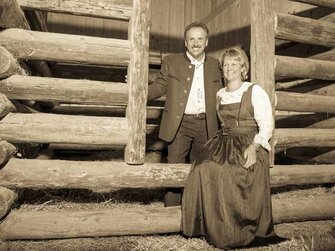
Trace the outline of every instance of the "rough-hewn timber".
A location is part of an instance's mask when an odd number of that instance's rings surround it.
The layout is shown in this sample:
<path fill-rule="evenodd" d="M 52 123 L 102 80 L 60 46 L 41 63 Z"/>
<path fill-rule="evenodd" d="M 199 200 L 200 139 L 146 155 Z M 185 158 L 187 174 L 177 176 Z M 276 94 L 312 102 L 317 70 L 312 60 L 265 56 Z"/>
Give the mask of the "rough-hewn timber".
<path fill-rule="evenodd" d="M 4 47 L 13 54 L 14 57 L 22 59 L 28 59 L 75 63 L 86 64 L 109 65 L 127 65 L 129 61 L 130 49 L 129 41 L 125 40 L 116 39 L 64 34 L 33 31 L 29 31 L 18 29 L 8 29 L 0 31 L 0 45 Z"/>
<path fill-rule="evenodd" d="M 23 12 L 17 2 L 18 1 L 12 0 L 4 0 L 0 1 L 0 27 L 3 28 L 13 28 L 13 27 L 25 29 L 30 29 L 30 28 L 26 19 Z"/>
<path fill-rule="evenodd" d="M 18 114 L 10 113 L 0 121 L 0 138 L 1 138 L 10 142 L 23 143 L 33 142 L 38 143 L 62 143 L 102 145 L 110 146 L 117 145 L 126 145 L 128 139 L 127 122 L 125 118 L 115 118 L 88 116 L 81 116 L 61 115 L 41 113 L 29 114 Z"/>
<path fill-rule="evenodd" d="M 42 1 L 38 0 L 17 0 L 20 5 L 23 9 L 28 9 L 41 10 L 51 12 L 63 13 L 70 14 L 88 16 L 106 18 L 112 18 L 124 20 L 129 20 L 131 16 L 132 4 L 132 0 L 94 0 L 96 1 L 88 0 L 61 0 L 63 1 L 55 0 Z"/>
<path fill-rule="evenodd" d="M 88 237 L 130 235 L 138 235 L 164 233 L 180 232 L 181 214 L 180 207 L 164 207 L 160 208 L 136 209 L 116 209 L 100 211 L 75 211 L 49 212 L 45 211 L 27 212 L 13 211 L 0 226 L 0 235 L 4 240 L 27 239 L 52 239 L 61 238 Z M 274 223 L 279 223 L 312 220 L 324 220 L 333 219 L 335 215 L 335 195 L 330 196 L 307 198 L 303 203 L 296 203 L 296 199 L 279 199 L 273 200 L 273 211 Z"/>
<path fill-rule="evenodd" d="M 313 5 L 326 7 L 335 8 L 335 1 L 333 0 L 294 0 L 292 1 L 298 2 L 305 3 Z"/>
<path fill-rule="evenodd" d="M 17 61 L 11 54 L 8 50 L 3 47 L 0 46 L 0 59 L 1 57 L 0 64 L 0 79 L 1 79 L 5 78 L 14 74 L 17 74 L 26 75 L 26 73 L 22 67 L 21 67 Z"/>
<path fill-rule="evenodd" d="M 128 35 L 132 49 L 131 50 L 130 59 L 128 67 L 128 82 L 129 88 L 128 105 L 126 115 L 128 122 L 128 130 L 129 134 L 128 141 L 125 151 L 125 161 L 129 164 L 143 164 L 144 162 L 146 147 L 146 110 L 148 87 L 148 76 L 149 54 L 149 41 L 151 13 L 150 8 L 150 1 L 133 0 L 133 8 L 132 17 L 129 26 L 129 31 Z"/>
<path fill-rule="evenodd" d="M 4 164 L 6 162 L 15 154 L 17 150 L 16 147 L 8 142 L 1 140 L 0 141 L 0 165 Z"/>
<path fill-rule="evenodd" d="M 299 17 L 287 14 L 281 14 L 277 13 L 275 17 L 275 38 L 285 39 L 301 43 L 321 45 L 329 47 L 335 47 L 335 25 L 334 23 L 307 18 Z"/>
<path fill-rule="evenodd" d="M 27 188 L 36 189 L 59 188 L 76 188 L 96 190 L 109 190 L 117 188 L 147 188 L 170 187 L 183 187 L 189 174 L 190 164 L 176 164 L 146 163 L 140 167 L 129 165 L 123 162 L 111 161 L 101 161 L 97 162 L 81 161 L 47 160 L 11 159 L 0 172 L 0 185 L 9 188 Z M 314 184 L 318 184 L 335 182 L 335 165 L 290 165 L 288 166 L 276 166 L 270 170 L 271 174 L 271 186 L 274 187 L 291 185 Z"/>
<path fill-rule="evenodd" d="M 10 99 L 45 101 L 55 101 L 73 103 L 108 105 L 126 105 L 128 101 L 128 85 L 125 83 L 118 83 L 95 81 L 87 80 L 83 79 L 79 80 L 55 78 L 47 78 L 15 75 L 1 81 L 0 82 L 0 92 L 6 95 Z"/>

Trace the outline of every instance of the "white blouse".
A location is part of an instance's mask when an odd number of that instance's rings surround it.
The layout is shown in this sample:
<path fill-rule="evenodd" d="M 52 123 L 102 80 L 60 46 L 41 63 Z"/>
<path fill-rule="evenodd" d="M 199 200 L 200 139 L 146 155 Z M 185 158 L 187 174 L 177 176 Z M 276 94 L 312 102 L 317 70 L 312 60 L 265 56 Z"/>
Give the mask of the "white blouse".
<path fill-rule="evenodd" d="M 251 101 L 254 108 L 254 118 L 259 128 L 259 133 L 255 135 L 254 142 L 259 144 L 270 152 L 271 148 L 268 142 L 272 135 L 274 127 L 274 119 L 273 119 L 271 103 L 267 94 L 259 85 L 254 85 L 252 92 L 252 99 Z M 240 88 L 234 91 L 230 92 L 226 91 L 226 87 L 220 89 L 217 93 L 217 97 L 219 97 L 221 101 L 221 104 L 228 104 L 237 103 L 241 102 L 242 96 L 245 91 L 247 91 L 248 87 L 253 84 L 249 82 L 244 82 Z"/>

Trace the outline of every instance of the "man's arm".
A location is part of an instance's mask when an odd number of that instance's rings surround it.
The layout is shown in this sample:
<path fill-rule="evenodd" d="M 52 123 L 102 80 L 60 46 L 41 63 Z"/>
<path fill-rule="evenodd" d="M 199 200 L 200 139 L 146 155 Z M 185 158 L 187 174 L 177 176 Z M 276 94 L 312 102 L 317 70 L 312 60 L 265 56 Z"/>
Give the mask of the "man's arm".
<path fill-rule="evenodd" d="M 157 77 L 154 81 L 153 83 L 148 86 L 148 101 L 150 101 L 159 97 L 163 96 L 167 91 L 168 75 L 168 62 L 167 64 L 166 60 L 163 60 L 161 67 L 161 69 Z"/>

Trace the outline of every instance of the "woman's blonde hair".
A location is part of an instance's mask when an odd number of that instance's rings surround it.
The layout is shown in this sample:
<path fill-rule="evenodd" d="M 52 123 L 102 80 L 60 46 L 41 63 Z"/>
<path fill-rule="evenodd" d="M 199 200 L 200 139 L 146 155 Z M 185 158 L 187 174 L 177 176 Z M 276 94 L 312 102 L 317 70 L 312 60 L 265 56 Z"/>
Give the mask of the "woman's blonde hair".
<path fill-rule="evenodd" d="M 241 63 L 241 64 L 244 69 L 241 73 L 241 80 L 243 81 L 247 79 L 248 78 L 249 66 L 249 61 L 247 56 L 245 52 L 242 48 L 238 47 L 234 47 L 227 50 L 222 53 L 219 59 L 221 70 L 223 67 L 224 58 L 228 56 L 234 58 L 238 58 Z"/>

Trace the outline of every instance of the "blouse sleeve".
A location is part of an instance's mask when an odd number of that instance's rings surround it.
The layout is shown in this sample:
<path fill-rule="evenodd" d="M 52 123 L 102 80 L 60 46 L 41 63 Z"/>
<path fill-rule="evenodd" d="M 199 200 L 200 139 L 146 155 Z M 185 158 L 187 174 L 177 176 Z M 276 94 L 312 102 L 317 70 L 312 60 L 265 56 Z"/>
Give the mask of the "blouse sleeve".
<path fill-rule="evenodd" d="M 260 144 L 264 148 L 270 151 L 271 149 L 269 142 L 268 142 L 272 135 L 274 127 L 274 119 L 273 119 L 271 103 L 267 94 L 259 85 L 255 85 L 252 92 L 252 104 L 254 108 L 254 117 L 256 121 L 259 128 L 259 133 L 255 135 L 254 142 Z"/>

